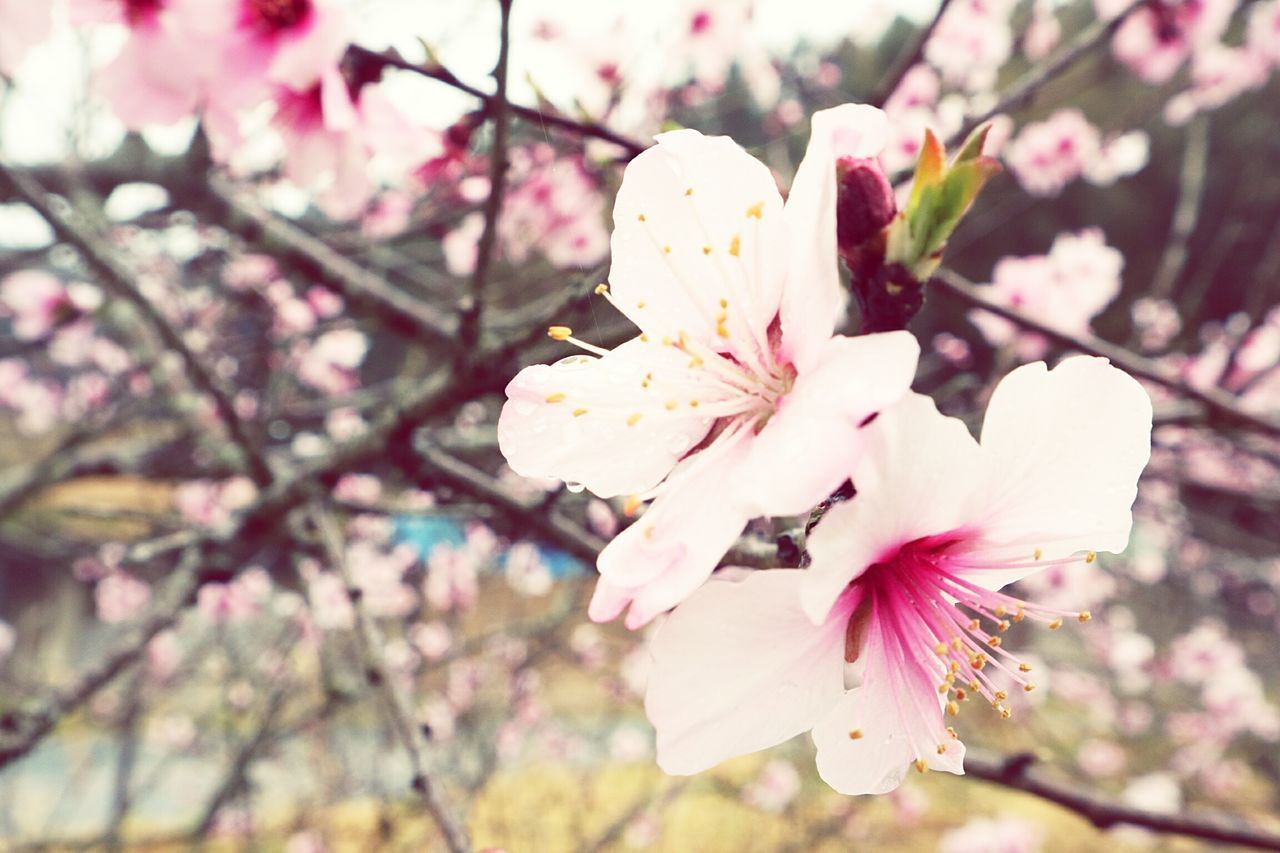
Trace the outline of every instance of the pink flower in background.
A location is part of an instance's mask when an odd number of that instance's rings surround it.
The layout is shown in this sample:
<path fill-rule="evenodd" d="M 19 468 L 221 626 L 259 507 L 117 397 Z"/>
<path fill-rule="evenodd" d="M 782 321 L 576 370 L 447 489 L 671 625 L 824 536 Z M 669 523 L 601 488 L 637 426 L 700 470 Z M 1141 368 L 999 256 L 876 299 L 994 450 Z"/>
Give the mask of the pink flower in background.
<path fill-rule="evenodd" d="M 147 583 L 122 570 L 115 570 L 103 577 L 95 586 L 94 595 L 98 618 L 106 623 L 113 624 L 128 621 L 139 615 L 151 600 L 151 588 Z"/>
<path fill-rule="evenodd" d="M 1064 332 L 1072 334 L 1088 333 L 1091 319 L 1119 295 L 1124 260 L 1119 251 L 1106 245 L 1104 236 L 1099 229 L 1087 229 L 1075 234 L 1059 234 L 1048 255 L 1003 258 L 995 265 L 990 293 L 993 299 Z M 1040 357 L 1048 345 L 1042 337 L 1019 333 L 1017 327 L 1003 318 L 975 309 L 968 315 L 990 343 L 999 347 L 1017 342 L 1020 354 L 1026 357 Z"/>
<path fill-rule="evenodd" d="M 863 432 L 869 447 L 850 467 L 857 494 L 828 511 L 809 538 L 810 569 L 755 572 L 740 582 L 712 580 L 673 612 L 653 639 L 646 710 L 657 731 L 658 763 L 670 773 L 693 774 L 736 755 L 766 748 L 812 728 L 821 778 L 843 794 L 882 793 L 897 787 L 910 765 L 961 773 L 964 747 L 944 721 L 972 696 L 1009 713 L 996 679 L 1031 690 L 1026 663 L 1004 648 L 1001 635 L 1014 622 L 1029 621 L 1057 628 L 1065 618 L 1087 620 L 1088 614 L 1053 610 L 996 590 L 1051 565 L 1093 561 L 1093 550 L 1120 551 L 1128 543 L 1137 479 L 1149 456 L 1152 403 L 1137 382 L 1101 359 L 1077 356 L 1048 371 L 1042 363 L 1021 367 L 1005 377 L 992 395 L 979 444 L 960 420 L 940 416 L 930 398 L 913 394 L 886 410 Z"/>
<path fill-rule="evenodd" d="M 610 352 L 576 341 L 568 329 L 553 327 L 553 337 L 569 340 L 593 354 L 526 368 L 511 381 L 498 427 L 500 450 L 521 476 L 578 482 L 602 498 L 628 494 L 630 509 L 654 500 L 644 516 L 610 543 L 597 561 L 601 576 L 589 613 L 594 620 L 607 622 L 631 605 L 626 624 L 635 629 L 683 599 L 703 582 L 751 517 L 803 514 L 838 487 L 860 449 L 859 424 L 904 393 L 914 372 L 919 346 L 906 332 L 848 338 L 831 334 L 843 317 L 845 299 L 836 269 L 836 156 L 874 157 L 884 143 L 886 119 L 872 107 L 848 105 L 816 114 L 810 144 L 785 208 L 770 171 L 726 137 L 705 137 L 691 129 L 666 134 L 628 166 L 614 208 L 613 260 L 607 297 L 642 333 Z"/>
<path fill-rule="evenodd" d="M 303 342 L 295 347 L 294 356 L 297 361 L 297 374 L 300 381 L 320 391 L 331 394 L 348 393 L 359 385 L 358 367 L 363 363 L 369 345 L 367 337 L 360 331 L 353 329 L 335 329 L 322 334 L 310 343 Z"/>
<path fill-rule="evenodd" d="M 1120 178 L 1129 176 L 1145 168 L 1149 159 L 1150 139 L 1145 132 L 1136 130 L 1106 138 L 1099 149 L 1095 158 L 1084 166 L 1084 176 L 1091 184 L 1102 186 L 1110 185 Z"/>
<path fill-rule="evenodd" d="M 1271 63 L 1273 67 L 1280 66 L 1280 0 L 1270 0 L 1270 2 L 1258 3 L 1250 10 L 1246 41 L 1248 47 Z"/>
<path fill-rule="evenodd" d="M 51 31 L 53 4 L 46 2 L 34 2 L 30 0 L 0 0 L 0 74 L 12 75 L 16 70 L 31 48 L 47 39 Z"/>
<path fill-rule="evenodd" d="M 609 236 L 605 223 L 604 200 L 596 179 L 589 175 L 580 159 L 556 158 L 552 146 L 541 145 L 528 149 L 518 149 L 512 157 L 513 185 L 505 198 L 498 231 L 507 257 L 513 264 L 525 263 L 531 250 L 537 250 L 555 267 L 582 267 L 601 262 L 608 252 Z"/>
<path fill-rule="evenodd" d="M 1015 4 L 1010 0 L 960 0 L 949 7 L 931 36 L 925 50 L 925 59 L 938 70 L 949 85 L 973 92 L 989 89 L 994 85 L 997 71 L 1012 56 L 1013 36 L 1009 23 L 1009 16 Z"/>
<path fill-rule="evenodd" d="M 478 571 L 480 563 L 469 548 L 458 549 L 447 545 L 436 545 L 427 557 L 426 576 L 423 586 L 425 599 L 432 608 L 438 611 L 465 611 L 474 606 L 479 593 Z"/>
<path fill-rule="evenodd" d="M 284 175 L 293 183 L 319 192 L 318 204 L 331 218 L 351 219 L 364 210 L 375 189 L 370 176 L 370 160 L 375 158 L 402 176 L 419 161 L 429 140 L 424 131 L 414 127 L 399 111 L 372 80 L 353 79 L 354 72 L 344 73 L 334 65 L 322 71 L 315 82 L 301 89 L 280 86 L 275 92 L 276 112 L 273 123 L 285 141 Z"/>
<path fill-rule="evenodd" d="M 411 546 L 405 545 L 388 550 L 367 541 L 356 541 L 349 544 L 346 554 L 346 560 L 353 583 L 361 590 L 364 607 L 371 616 L 403 618 L 413 611 L 418 601 L 416 591 L 404 581 L 405 574 L 417 560 L 417 553 Z"/>
<path fill-rule="evenodd" d="M 1097 159 L 1102 145 L 1101 134 L 1077 108 L 1059 109 L 1044 121 L 1027 124 L 1007 146 L 1004 152 L 1004 160 L 1025 190 L 1034 196 L 1056 196 L 1068 184 L 1084 174 L 1088 165 Z"/>
<path fill-rule="evenodd" d="M 215 97 L 220 110 L 235 110 L 258 103 L 267 97 L 274 84 L 298 91 L 308 91 L 330 69 L 336 66 L 350 40 L 350 22 L 344 10 L 329 0 L 223 0 L 214 14 L 220 17 L 219 85 Z"/>
<path fill-rule="evenodd" d="M 1148 83 L 1159 84 L 1169 81 L 1185 61 L 1197 51 L 1217 42 L 1227 27 L 1238 0 L 1175 0 L 1175 2 L 1154 2 L 1145 4 L 1121 23 L 1112 40 L 1112 51 L 1115 57 Z"/>
<path fill-rule="evenodd" d="M 89 284 L 65 285 L 51 274 L 38 270 L 22 270 L 9 275 L 0 282 L 0 315 L 12 318 L 14 336 L 21 340 L 34 340 L 43 338 L 60 327 L 97 308 L 101 302 L 101 292 Z"/>
<path fill-rule="evenodd" d="M 1041 60 L 1048 56 L 1057 45 L 1061 37 L 1061 26 L 1057 18 L 1053 3 L 1048 0 L 1036 0 L 1033 6 L 1031 19 L 1027 26 L 1022 39 L 1022 49 L 1027 58 L 1033 61 Z"/>
<path fill-rule="evenodd" d="M 130 34 L 116 58 L 97 74 L 95 83 L 117 117 L 131 130 L 153 124 L 171 124 L 196 113 L 203 103 L 217 74 L 216 50 L 218 22 L 223 12 L 210 0 L 71 0 L 71 21 L 77 25 L 112 23 L 124 25 Z"/>
<path fill-rule="evenodd" d="M 1191 62 L 1191 88 L 1171 98 L 1165 108 L 1164 117 L 1171 125 L 1183 124 L 1196 114 L 1220 107 L 1247 91 L 1261 88 L 1268 80 L 1271 70 L 1268 58 L 1256 50 L 1245 47 L 1229 47 L 1215 43 L 1196 53 Z"/>
<path fill-rule="evenodd" d="M 972 819 L 962 826 L 944 833 L 940 839 L 938 853 L 1036 853 L 1042 849 L 1045 832 L 1037 825 L 1018 817 L 1009 816 L 997 818 L 983 817 Z"/>

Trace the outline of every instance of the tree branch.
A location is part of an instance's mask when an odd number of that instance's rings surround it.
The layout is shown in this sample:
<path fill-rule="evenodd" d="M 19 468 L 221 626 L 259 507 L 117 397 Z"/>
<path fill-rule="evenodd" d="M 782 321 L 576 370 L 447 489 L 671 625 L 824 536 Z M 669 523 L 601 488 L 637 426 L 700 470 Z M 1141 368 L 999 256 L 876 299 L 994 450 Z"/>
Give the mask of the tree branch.
<path fill-rule="evenodd" d="M 1265 850 L 1280 850 L 1280 836 L 1264 832 L 1233 821 L 1203 816 L 1197 817 L 1179 813 L 1167 814 L 1116 804 L 1094 794 L 1049 781 L 1031 769 L 1036 757 L 1025 753 L 999 759 L 987 756 L 975 756 L 972 751 L 965 756 L 964 767 L 966 775 L 1028 793 L 1061 806 L 1084 818 L 1101 830 L 1120 825 L 1128 825 L 1165 833 Z"/>
<path fill-rule="evenodd" d="M 334 519 L 326 512 L 317 508 L 311 513 L 331 561 L 351 593 L 352 606 L 355 613 L 357 645 L 367 677 L 381 693 L 394 725 L 397 737 L 408 754 L 413 772 L 411 786 L 423 801 L 451 853 L 469 853 L 471 845 L 466 833 L 430 776 L 427 742 L 421 726 L 417 721 L 411 704 L 386 668 L 382 656 L 385 642 L 380 629 L 364 608 L 360 585 L 347 564 L 340 532 Z"/>
<path fill-rule="evenodd" d="M 918 34 L 911 48 L 902 55 L 876 92 L 867 102 L 873 106 L 882 107 L 894 93 L 909 71 L 922 59 L 929 40 L 936 30 L 952 0 L 941 0 L 939 7 L 932 20 Z"/>
<path fill-rule="evenodd" d="M 0 164 L 0 184 L 7 182 L 18 196 L 46 221 L 62 241 L 75 248 L 83 258 L 101 277 L 103 285 L 135 306 L 146 322 L 158 336 L 163 346 L 181 359 L 195 388 L 211 399 L 231 438 L 245 457 L 250 475 L 260 487 L 272 481 L 271 471 L 257 444 L 248 434 L 230 399 L 221 389 L 201 362 L 185 343 L 181 335 L 151 303 L 138 287 L 133 273 L 97 235 L 57 209 L 39 183 L 27 175 Z"/>
<path fill-rule="evenodd" d="M 485 209 L 484 228 L 479 240 L 470 296 L 463 302 L 459 332 L 460 344 L 459 359 L 467 359 L 477 343 L 488 274 L 494 258 L 505 191 L 508 166 L 507 152 L 509 121 L 507 87 L 510 38 L 510 13 L 512 0 L 500 0 L 500 48 L 493 75 L 496 83 L 495 95 L 490 102 L 489 116 L 492 122 L 493 136 L 490 148 L 490 187 Z"/>
<path fill-rule="evenodd" d="M 1124 348 L 1093 336 L 1077 336 L 1060 331 L 1015 309 L 1003 305 L 988 298 L 979 287 L 953 271 L 945 268 L 939 270 L 932 281 L 932 285 L 970 304 L 1008 320 L 1027 330 L 1041 335 L 1058 344 L 1087 354 L 1104 357 L 1133 376 L 1147 380 L 1203 405 L 1210 414 L 1222 422 L 1253 429 L 1271 436 L 1280 436 L 1280 422 L 1251 412 L 1243 408 L 1236 397 L 1218 388 L 1198 388 L 1188 384 L 1173 370 Z"/>

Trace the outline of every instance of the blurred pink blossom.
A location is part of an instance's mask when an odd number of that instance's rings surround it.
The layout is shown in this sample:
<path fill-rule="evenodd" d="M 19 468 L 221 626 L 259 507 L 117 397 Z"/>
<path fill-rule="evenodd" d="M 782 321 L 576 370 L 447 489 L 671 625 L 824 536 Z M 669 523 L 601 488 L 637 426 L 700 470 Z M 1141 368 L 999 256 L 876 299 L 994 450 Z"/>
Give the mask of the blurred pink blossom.
<path fill-rule="evenodd" d="M 147 583 L 122 570 L 116 570 L 99 580 L 95 586 L 94 595 L 98 618 L 109 624 L 128 621 L 140 615 L 151 600 L 151 588 Z"/>

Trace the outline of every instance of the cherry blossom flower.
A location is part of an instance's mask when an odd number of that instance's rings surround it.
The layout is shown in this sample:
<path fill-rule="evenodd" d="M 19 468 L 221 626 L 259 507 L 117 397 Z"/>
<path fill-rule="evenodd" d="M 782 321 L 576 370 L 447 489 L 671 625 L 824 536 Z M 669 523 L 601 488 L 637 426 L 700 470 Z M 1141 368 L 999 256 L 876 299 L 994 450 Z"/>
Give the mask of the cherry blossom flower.
<path fill-rule="evenodd" d="M 196 112 L 203 102 L 217 73 L 216 33 L 223 12 L 207 0 L 71 0 L 71 19 L 74 24 L 122 24 L 130 34 L 114 60 L 99 72 L 94 81 L 116 116 L 131 130 L 153 124 L 171 124 Z"/>
<path fill-rule="evenodd" d="M 990 89 L 995 81 L 997 71 L 1011 56 L 1014 38 L 1009 25 L 1009 16 L 1015 3 L 1008 0 L 961 0 L 949 6 L 926 46 L 925 57 L 929 63 L 939 70 L 949 84 L 971 91 Z"/>
<path fill-rule="evenodd" d="M 1267 60 L 1274 66 L 1280 66 L 1280 0 L 1271 0 L 1271 2 L 1257 3 L 1250 12 L 1246 40 L 1248 47 Z"/>
<path fill-rule="evenodd" d="M 105 623 L 112 624 L 128 621 L 138 616 L 151 600 L 151 588 L 147 583 L 128 573 L 117 569 L 99 580 L 95 587 L 94 594 L 98 617 Z"/>
<path fill-rule="evenodd" d="M 872 107 L 848 105 L 814 115 L 814 131 L 785 208 L 769 170 L 726 137 L 705 137 L 692 129 L 667 133 L 628 166 L 615 205 L 610 284 L 598 288 L 642 333 L 610 352 L 579 341 L 564 327 L 552 327 L 552 337 L 573 342 L 599 357 L 577 356 L 524 369 L 510 382 L 498 427 L 500 447 L 512 468 L 522 476 L 560 479 L 585 486 L 601 498 L 627 494 L 630 511 L 653 499 L 645 515 L 606 546 L 597 563 L 602 575 L 589 611 L 593 620 L 609 621 L 631 605 L 626 624 L 635 629 L 683 599 L 705 580 L 751 517 L 803 514 L 838 487 L 860 447 L 858 424 L 905 392 L 914 371 L 919 345 L 905 332 L 851 338 L 831 335 L 843 315 L 845 300 L 836 270 L 836 156 L 873 157 L 883 145 L 886 119 Z"/>
<path fill-rule="evenodd" d="M 334 394 L 347 393 L 359 385 L 358 371 L 368 350 L 368 338 L 361 332 L 354 329 L 336 329 L 323 333 L 312 344 L 301 343 L 294 350 L 298 362 L 297 373 L 299 380 L 325 393 Z"/>
<path fill-rule="evenodd" d="M 1120 293 L 1123 258 L 1120 252 L 1106 245 L 1104 236 L 1099 229 L 1087 229 L 1075 234 L 1059 234 L 1048 255 L 1007 258 L 998 261 L 993 271 L 992 297 L 1068 334 L 1088 333 L 1091 319 Z M 1039 336 L 1019 335 L 1016 327 L 1009 321 L 975 309 L 969 316 L 990 343 L 999 346 L 1017 342 L 1020 354 L 1026 357 L 1040 357 L 1048 344 Z"/>
<path fill-rule="evenodd" d="M 52 26 L 52 4 L 22 0 L 0 0 L 0 74 L 12 75 L 25 57 L 30 48 L 45 40 L 49 36 Z"/>
<path fill-rule="evenodd" d="M 336 66 L 348 45 L 350 21 L 344 10 L 329 0 L 235 0 L 222 5 L 219 82 L 215 98 L 217 111 L 227 112 L 254 105 L 266 98 L 273 84 L 303 92 L 310 90 L 328 70 Z"/>
<path fill-rule="evenodd" d="M 1088 166 L 1098 158 L 1102 143 L 1101 134 L 1078 109 L 1066 108 L 1057 111 L 1044 121 L 1029 123 L 1005 148 L 1004 159 L 1019 182 L 1028 193 L 1035 196 L 1057 196 L 1065 186 L 1085 173 Z"/>
<path fill-rule="evenodd" d="M 1214 44 L 1200 51 L 1193 57 L 1191 67 L 1192 87 L 1169 100 L 1164 111 L 1164 117 L 1171 125 L 1183 124 L 1196 114 L 1218 108 L 1247 91 L 1262 87 L 1268 80 L 1270 69 L 1267 57 L 1252 49 L 1241 47 L 1230 47 Z"/>
<path fill-rule="evenodd" d="M 43 338 L 63 325 L 88 312 L 95 310 L 101 303 L 101 292 L 89 284 L 65 285 L 54 276 L 39 270 L 22 270 L 11 274 L 0 281 L 0 316 L 8 316 L 12 319 L 14 336 L 21 340 L 35 340 Z"/>
<path fill-rule="evenodd" d="M 1126 18 L 1116 31 L 1112 41 L 1112 51 L 1115 57 L 1148 83 L 1159 84 L 1170 80 L 1184 62 L 1198 50 L 1217 42 L 1226 29 L 1238 0 L 1184 0 L 1180 2 L 1165 2 L 1147 3 Z M 1100 12 L 1110 4 L 1096 1 Z"/>
<path fill-rule="evenodd" d="M 343 71 L 334 65 L 321 72 L 317 80 L 305 88 L 280 87 L 276 91 L 276 112 L 273 123 L 285 141 L 284 174 L 293 183 L 319 192 L 318 205 L 335 220 L 355 217 L 364 209 L 375 190 L 369 174 L 371 159 L 377 158 L 397 174 L 407 174 L 425 150 L 429 138 L 406 119 L 373 81 L 358 77 L 358 71 Z"/>
<path fill-rule="evenodd" d="M 975 818 L 958 828 L 945 833 L 940 840 L 938 853 L 1035 853 L 1042 849 L 1044 834 L 1041 828 L 1023 819 L 1013 816 L 996 818 L 986 817 Z"/>
<path fill-rule="evenodd" d="M 998 591 L 1002 586 L 1051 565 L 1093 561 L 1095 550 L 1119 551 L 1127 545 L 1137 478 L 1149 455 L 1152 404 L 1138 383 L 1100 358 L 1075 357 L 1048 371 L 1042 362 L 1017 368 L 998 385 L 991 399 L 979 444 L 960 420 L 943 417 L 928 397 L 912 394 L 881 413 L 864 431 L 870 446 L 850 468 L 857 494 L 828 511 L 809 538 L 809 570 L 756 572 L 739 582 L 713 580 L 678 607 L 656 633 L 645 710 L 657 730 L 658 764 L 672 774 L 694 774 L 734 755 L 760 750 L 812 729 L 821 778 L 843 794 L 882 793 L 897 787 L 910 765 L 962 774 L 963 745 L 944 721 L 970 699 L 984 701 L 1008 718 L 1007 692 L 994 686 L 998 677 L 1030 692 L 1029 664 L 1004 648 L 1001 635 L 1014 622 L 1029 621 L 1053 628 L 1090 615 L 1047 608 Z"/>

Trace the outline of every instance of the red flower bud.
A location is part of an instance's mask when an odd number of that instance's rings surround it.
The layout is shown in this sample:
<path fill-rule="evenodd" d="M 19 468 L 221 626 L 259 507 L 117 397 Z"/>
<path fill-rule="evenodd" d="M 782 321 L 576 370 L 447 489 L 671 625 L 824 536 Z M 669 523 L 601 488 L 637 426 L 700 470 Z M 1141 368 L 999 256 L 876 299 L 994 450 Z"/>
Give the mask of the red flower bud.
<path fill-rule="evenodd" d="M 836 223 L 838 248 L 842 254 L 848 256 L 868 241 L 877 236 L 892 222 L 898 211 L 893 189 L 876 160 L 863 158 L 841 158 L 836 161 L 837 179 Z"/>

